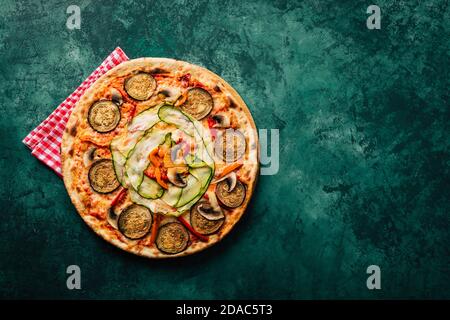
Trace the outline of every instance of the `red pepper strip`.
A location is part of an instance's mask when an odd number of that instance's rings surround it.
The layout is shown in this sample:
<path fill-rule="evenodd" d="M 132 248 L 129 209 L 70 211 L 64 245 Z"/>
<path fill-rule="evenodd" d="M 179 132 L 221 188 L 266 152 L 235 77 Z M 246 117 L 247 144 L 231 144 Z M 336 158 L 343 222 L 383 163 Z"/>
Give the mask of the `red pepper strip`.
<path fill-rule="evenodd" d="M 154 215 L 154 219 L 152 227 L 150 239 L 148 245 L 151 246 L 155 241 L 159 226 L 160 220 L 160 215 L 156 213 Z"/>
<path fill-rule="evenodd" d="M 207 119 L 208 127 L 211 128 L 216 124 L 216 122 L 212 117 L 208 117 Z"/>
<path fill-rule="evenodd" d="M 123 187 L 121 187 L 121 189 L 117 195 L 116 196 L 111 203 L 111 207 L 115 206 L 117 203 L 121 201 L 126 193 L 127 189 L 126 189 Z"/>
<path fill-rule="evenodd" d="M 201 241 L 204 242 L 208 242 L 208 237 L 202 235 L 195 231 L 192 227 L 183 217 L 179 216 L 177 219 L 195 236 Z"/>
<path fill-rule="evenodd" d="M 179 78 L 179 79 L 181 82 L 182 86 L 187 87 L 189 87 L 189 83 L 191 78 L 191 74 L 189 73 L 188 73 L 184 75 Z"/>

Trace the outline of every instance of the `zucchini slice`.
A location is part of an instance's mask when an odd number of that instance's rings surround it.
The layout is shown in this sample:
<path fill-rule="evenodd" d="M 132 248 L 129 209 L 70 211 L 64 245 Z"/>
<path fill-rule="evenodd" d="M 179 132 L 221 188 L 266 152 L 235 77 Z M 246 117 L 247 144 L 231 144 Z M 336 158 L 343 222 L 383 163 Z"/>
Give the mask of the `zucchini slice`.
<path fill-rule="evenodd" d="M 219 182 L 216 186 L 215 192 L 218 199 L 223 205 L 229 208 L 235 208 L 240 206 L 243 202 L 245 198 L 246 194 L 246 187 L 241 181 L 237 180 L 236 185 L 233 190 L 229 193 L 229 186 L 226 180 L 222 180 L 224 181 Z"/>
<path fill-rule="evenodd" d="M 174 125 L 179 129 L 188 135 L 194 138 L 195 143 L 197 147 L 196 155 L 208 165 L 212 168 L 214 168 L 214 162 L 211 156 L 213 154 L 212 141 L 209 131 L 202 126 L 202 124 L 186 115 L 181 111 L 169 105 L 165 105 L 160 108 L 158 114 L 161 120 L 167 123 Z"/>
<path fill-rule="evenodd" d="M 96 131 L 100 133 L 106 133 L 111 131 L 115 129 L 119 123 L 121 118 L 120 110 L 118 106 L 114 102 L 107 100 L 102 100 L 93 104 L 90 108 L 88 114 L 88 121 L 91 127 Z"/>
<path fill-rule="evenodd" d="M 223 161 L 227 163 L 232 163 L 242 158 L 245 153 L 246 149 L 246 141 L 244 135 L 238 130 L 237 130 L 231 128 L 226 130 L 219 133 L 215 141 L 214 150 L 217 157 Z"/>
<path fill-rule="evenodd" d="M 122 185 L 126 187 L 125 163 L 130 152 L 139 140 L 145 133 L 146 131 L 160 121 L 157 112 L 157 108 L 152 108 L 143 111 L 134 117 L 127 129 L 128 131 L 126 136 L 119 136 L 113 139 L 110 146 L 114 167 L 117 178 Z"/>
<path fill-rule="evenodd" d="M 199 193 L 197 195 L 184 205 L 177 208 L 178 214 L 179 215 L 188 210 L 201 198 L 208 188 L 208 187 L 213 175 L 213 171 L 211 168 L 207 167 L 203 167 L 201 168 L 195 168 L 190 170 L 190 173 L 199 180 L 202 181 L 202 186 Z"/>
<path fill-rule="evenodd" d="M 109 193 L 117 189 L 120 184 L 116 177 L 116 173 L 115 173 L 112 160 L 108 159 L 100 159 L 93 163 L 90 168 L 88 174 L 88 178 L 91 186 L 93 190 L 99 193 Z"/>
<path fill-rule="evenodd" d="M 190 215 L 190 222 L 195 231 L 203 235 L 208 235 L 212 234 L 216 232 L 220 229 L 224 222 L 225 218 L 214 220 L 210 220 L 204 217 L 198 210 L 199 206 L 202 206 L 203 210 L 204 210 L 210 207 L 208 203 L 204 201 L 199 201 L 191 208 Z"/>
<path fill-rule="evenodd" d="M 122 186 L 125 186 L 125 181 L 124 177 L 125 173 L 125 168 L 124 166 L 126 161 L 126 157 L 123 154 L 113 147 L 111 143 L 110 148 L 110 149 L 112 157 L 112 161 L 114 169 L 115 174 L 117 179 Z"/>
<path fill-rule="evenodd" d="M 182 110 L 197 120 L 201 120 L 210 113 L 213 107 L 213 99 L 210 93 L 206 90 L 202 88 L 196 87 L 188 90 L 187 99 L 185 103 L 181 107 Z"/>
<path fill-rule="evenodd" d="M 170 222 L 160 227 L 158 233 L 156 240 L 156 244 L 158 249 L 162 252 L 168 254 L 175 254 L 179 253 L 183 251 L 188 247 L 189 239 L 189 234 L 187 229 L 181 224 L 177 222 Z"/>
<path fill-rule="evenodd" d="M 132 204 L 123 210 L 119 217 L 118 222 L 118 228 L 123 235 L 130 239 L 139 239 L 145 236 L 150 230 L 153 220 L 152 214 L 149 209 L 143 206 L 135 204 Z"/>
<path fill-rule="evenodd" d="M 187 185 L 183 188 L 182 193 L 175 207 L 181 208 L 187 204 L 194 204 L 193 200 L 198 199 L 203 195 L 207 188 L 212 174 L 211 168 L 207 167 L 202 167 L 200 168 L 196 168 L 190 169 L 190 174 L 186 180 Z"/>
<path fill-rule="evenodd" d="M 148 166 L 150 162 L 148 156 L 149 152 L 164 142 L 168 130 L 157 130 L 151 129 L 139 140 L 130 154 L 125 164 L 126 174 L 131 185 L 135 190 L 139 190 L 139 187 L 142 182 L 144 176 L 143 172 Z"/>
<path fill-rule="evenodd" d="M 139 187 L 138 189 L 138 193 L 143 197 L 149 199 L 155 199 L 159 198 L 163 195 L 164 191 L 162 187 L 154 180 L 144 175 L 142 182 Z"/>
<path fill-rule="evenodd" d="M 172 184 L 169 184 L 168 188 L 164 193 L 161 198 L 161 200 L 162 200 L 170 206 L 174 207 L 176 205 L 180 198 L 183 189 Z"/>
<path fill-rule="evenodd" d="M 155 90 L 157 85 L 156 81 L 153 76 L 148 73 L 141 72 L 129 78 L 125 81 L 124 88 L 128 95 L 134 99 L 142 101 L 147 100 L 152 96 Z"/>
<path fill-rule="evenodd" d="M 173 106 L 168 105 L 164 105 L 159 109 L 158 114 L 159 118 L 166 123 L 174 125 L 185 133 L 190 136 L 194 136 L 195 128 L 188 116 L 187 116 L 179 110 L 174 108 Z"/>

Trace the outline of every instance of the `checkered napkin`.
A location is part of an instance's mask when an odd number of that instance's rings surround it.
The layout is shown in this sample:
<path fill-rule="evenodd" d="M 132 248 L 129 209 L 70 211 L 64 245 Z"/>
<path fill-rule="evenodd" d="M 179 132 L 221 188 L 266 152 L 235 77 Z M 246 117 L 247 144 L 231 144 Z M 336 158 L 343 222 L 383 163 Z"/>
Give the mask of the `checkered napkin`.
<path fill-rule="evenodd" d="M 72 110 L 75 105 L 87 89 L 101 76 L 114 67 L 129 59 L 121 48 L 117 47 L 87 79 L 68 97 L 38 126 L 33 130 L 24 138 L 23 143 L 32 150 L 31 154 L 41 161 L 56 172 L 60 177 L 62 176 L 61 169 L 60 147 L 63 133 Z"/>

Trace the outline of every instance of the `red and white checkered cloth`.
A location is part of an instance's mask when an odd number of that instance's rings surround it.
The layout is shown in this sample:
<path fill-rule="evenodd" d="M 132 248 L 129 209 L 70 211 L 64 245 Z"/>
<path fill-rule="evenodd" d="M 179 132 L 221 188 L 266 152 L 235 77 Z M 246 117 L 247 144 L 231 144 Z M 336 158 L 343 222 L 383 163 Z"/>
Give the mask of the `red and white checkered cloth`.
<path fill-rule="evenodd" d="M 32 151 L 32 155 L 37 158 L 56 172 L 60 177 L 62 176 L 61 169 L 60 147 L 63 133 L 73 108 L 87 89 L 101 76 L 114 67 L 129 59 L 121 48 L 117 47 L 102 63 L 72 94 L 68 97 L 38 126 L 33 130 L 24 138 L 23 143 L 29 147 Z"/>

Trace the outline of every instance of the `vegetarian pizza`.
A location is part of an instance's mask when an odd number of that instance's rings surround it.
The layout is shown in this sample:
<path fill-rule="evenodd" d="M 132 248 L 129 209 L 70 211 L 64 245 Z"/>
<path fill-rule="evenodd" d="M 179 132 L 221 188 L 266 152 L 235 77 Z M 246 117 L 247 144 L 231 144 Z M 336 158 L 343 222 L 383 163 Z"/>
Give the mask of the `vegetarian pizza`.
<path fill-rule="evenodd" d="M 177 60 L 158 58 L 141 58 L 122 63 L 104 75 L 89 88 L 74 108 L 64 133 L 61 148 L 62 167 L 64 182 L 72 201 L 83 220 L 101 237 L 120 248 L 136 254 L 152 258 L 160 258 L 187 255 L 201 250 L 219 241 L 229 232 L 245 211 L 253 192 L 259 170 L 258 142 L 255 125 L 247 107 L 235 90 L 220 77 L 201 67 Z"/>

